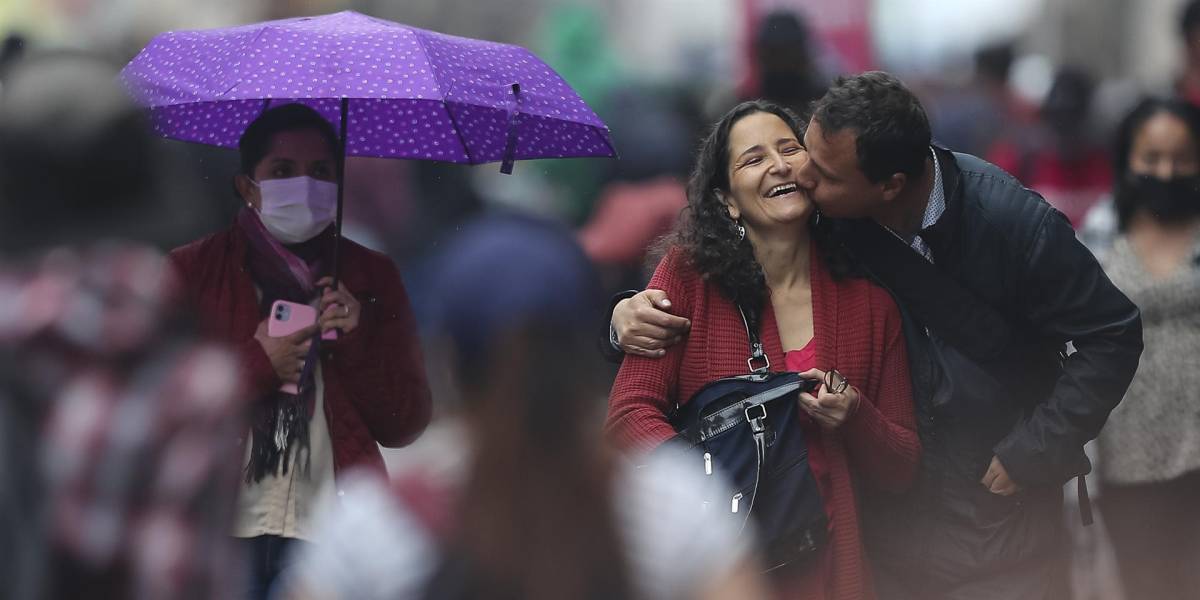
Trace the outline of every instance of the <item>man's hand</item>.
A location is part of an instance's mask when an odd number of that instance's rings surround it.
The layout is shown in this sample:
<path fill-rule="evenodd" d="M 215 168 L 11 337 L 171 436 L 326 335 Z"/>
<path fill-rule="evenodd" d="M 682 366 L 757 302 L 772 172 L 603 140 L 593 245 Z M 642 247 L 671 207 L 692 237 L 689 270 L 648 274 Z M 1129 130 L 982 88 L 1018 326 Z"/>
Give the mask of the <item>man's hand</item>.
<path fill-rule="evenodd" d="M 808 414 L 822 427 L 826 429 L 836 429 L 846 422 L 856 410 L 861 400 L 857 389 L 849 385 L 840 393 L 831 393 L 822 382 L 816 391 L 816 395 L 805 393 L 799 394 L 800 407 Z M 801 378 L 825 381 L 826 373 L 818 369 L 811 369 L 800 374 Z"/>
<path fill-rule="evenodd" d="M 1021 487 L 1011 480 L 1005 468 L 995 455 L 991 461 L 990 465 L 981 482 L 991 492 L 998 495 L 1008 496 L 1020 491 Z"/>
<path fill-rule="evenodd" d="M 667 312 L 671 305 L 664 291 L 651 289 L 643 291 L 630 298 L 621 301 L 614 307 L 612 321 L 620 347 L 625 353 L 648 357 L 662 357 L 666 348 L 679 342 L 690 327 L 690 321 L 685 318 L 672 315 Z"/>
<path fill-rule="evenodd" d="M 272 337 L 268 335 L 267 318 L 258 325 L 254 338 L 258 341 L 269 358 L 278 378 L 285 383 L 298 383 L 311 342 L 311 337 L 317 332 L 317 325 L 313 325 L 283 337 Z"/>

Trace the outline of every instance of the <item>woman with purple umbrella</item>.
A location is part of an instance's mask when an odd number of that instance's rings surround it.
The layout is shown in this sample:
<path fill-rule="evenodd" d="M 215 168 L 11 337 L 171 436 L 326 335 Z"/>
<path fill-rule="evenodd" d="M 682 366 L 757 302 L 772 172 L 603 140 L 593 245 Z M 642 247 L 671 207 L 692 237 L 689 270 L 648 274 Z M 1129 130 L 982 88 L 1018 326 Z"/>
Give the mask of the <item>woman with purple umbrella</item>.
<path fill-rule="evenodd" d="M 309 107 L 288 103 L 266 111 L 248 126 L 238 142 L 242 167 L 233 180 L 239 198 L 245 204 L 232 227 L 174 250 L 169 257 L 181 274 L 187 300 L 193 305 L 206 332 L 238 349 L 253 400 L 251 430 L 245 442 L 244 476 L 232 535 L 243 539 L 250 563 L 249 598 L 265 598 L 296 542 L 310 538 L 310 516 L 337 491 L 336 476 L 353 466 L 385 472 L 379 445 L 398 448 L 416 439 L 430 419 L 430 396 L 410 303 L 395 265 L 386 257 L 343 238 L 340 242 L 340 268 L 336 290 L 330 275 L 334 258 L 339 142 L 331 124 Z M 284 335 L 271 335 L 272 306 L 279 300 L 313 307 L 318 315 L 315 323 Z"/>

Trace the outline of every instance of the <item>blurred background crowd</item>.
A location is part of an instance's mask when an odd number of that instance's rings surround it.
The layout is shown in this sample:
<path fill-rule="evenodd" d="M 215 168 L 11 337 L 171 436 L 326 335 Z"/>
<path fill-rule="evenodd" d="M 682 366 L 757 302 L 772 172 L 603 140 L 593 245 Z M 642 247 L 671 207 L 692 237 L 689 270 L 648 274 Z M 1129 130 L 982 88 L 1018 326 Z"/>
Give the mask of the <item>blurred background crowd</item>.
<path fill-rule="evenodd" d="M 454 0 L 381 1 L 277 0 L 191 2 L 132 0 L 8 0 L 0 9 L 5 58 L 38 48 L 82 48 L 123 65 L 156 33 L 173 29 L 196 29 L 350 9 L 423 28 L 529 47 L 559 72 L 610 126 L 621 159 L 531 162 L 507 177 L 492 168 L 354 158 L 348 167 L 350 236 L 395 258 L 408 278 L 419 277 L 424 260 L 447 229 L 486 206 L 515 206 L 576 226 L 590 256 L 604 268 L 605 284 L 612 289 L 635 287 L 642 279 L 642 249 L 668 226 L 684 202 L 679 186 L 700 131 L 739 99 L 763 96 L 802 110 L 837 74 L 880 68 L 898 74 L 919 93 L 930 113 L 936 140 L 949 148 L 986 157 L 1037 190 L 1078 225 L 1112 185 L 1111 138 L 1120 118 L 1146 93 L 1178 93 L 1200 102 L 1200 15 L 1185 23 L 1182 0 L 1019 0 L 975 0 L 948 5 L 927 0 L 854 1 L 802 0 L 575 0 L 510 0 L 482 3 Z M 178 193 L 224 197 L 233 154 L 184 145 L 182 166 L 196 170 L 209 189 L 198 192 L 192 185 Z M 423 310 L 419 285 L 412 285 L 418 314 Z M 210 208 L 233 212 L 235 202 Z"/>
<path fill-rule="evenodd" d="M 1180 0 L 569 0 L 6 0 L 0 3 L 0 86 L 6 85 L 4 68 L 28 54 L 62 48 L 82 50 L 118 66 L 127 63 L 155 34 L 172 29 L 198 29 L 350 9 L 427 29 L 526 46 L 559 72 L 610 127 L 619 158 L 523 162 L 509 175 L 498 174 L 496 165 L 471 166 L 352 157 L 346 161 L 346 236 L 392 257 L 401 270 L 419 326 L 431 322 L 438 309 L 431 282 L 444 243 L 472 217 L 499 207 L 536 213 L 569 227 L 599 272 L 605 294 L 646 284 L 648 247 L 671 228 L 685 202 L 684 183 L 692 153 L 706 126 L 739 100 L 764 96 L 803 112 L 837 74 L 880 68 L 897 74 L 920 95 L 929 112 L 936 141 L 952 149 L 979 155 L 1009 171 L 1063 212 L 1098 255 L 1106 253 L 1122 226 L 1111 195 L 1127 169 L 1130 149 L 1116 143 L 1122 118 L 1146 95 L 1173 96 L 1200 105 L 1200 6 Z M 235 152 L 155 139 L 153 149 L 134 149 L 155 159 L 155 190 L 137 193 L 167 199 L 184 217 L 157 228 L 164 248 L 210 232 L 232 219 L 240 204 L 234 201 L 228 175 L 238 169 Z M 428 353 L 435 422 L 412 447 L 384 452 L 390 468 L 455 469 L 459 454 L 446 451 L 462 434 L 454 420 L 437 418 L 452 411 L 455 390 Z M 1079 600 L 1121 598 L 1110 546 L 1099 527 L 1077 531 L 1075 594 Z M 212 373 L 228 367 L 213 358 Z"/>

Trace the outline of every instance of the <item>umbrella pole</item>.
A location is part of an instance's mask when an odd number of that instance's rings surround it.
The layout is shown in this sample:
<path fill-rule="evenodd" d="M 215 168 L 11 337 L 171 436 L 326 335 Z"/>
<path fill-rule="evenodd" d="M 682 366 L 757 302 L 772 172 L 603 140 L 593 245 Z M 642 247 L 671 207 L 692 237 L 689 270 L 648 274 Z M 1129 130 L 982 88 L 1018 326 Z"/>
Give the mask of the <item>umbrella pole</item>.
<path fill-rule="evenodd" d="M 343 203 L 345 180 L 345 165 L 347 134 L 348 108 L 349 98 L 342 97 L 340 103 L 340 124 L 339 128 L 340 146 L 337 156 L 337 197 L 332 265 L 331 271 L 332 279 L 332 289 L 337 290 L 339 285 L 340 267 L 340 249 L 342 242 Z M 342 335 L 341 329 L 334 330 L 335 341 Z"/>
<path fill-rule="evenodd" d="M 333 289 L 338 289 L 340 266 L 340 250 L 342 233 L 343 203 L 345 180 L 345 165 L 347 134 L 348 108 L 349 98 L 343 97 L 340 102 L 340 125 L 339 129 L 340 141 L 340 146 L 337 158 L 337 199 L 335 224 L 332 273 Z"/>

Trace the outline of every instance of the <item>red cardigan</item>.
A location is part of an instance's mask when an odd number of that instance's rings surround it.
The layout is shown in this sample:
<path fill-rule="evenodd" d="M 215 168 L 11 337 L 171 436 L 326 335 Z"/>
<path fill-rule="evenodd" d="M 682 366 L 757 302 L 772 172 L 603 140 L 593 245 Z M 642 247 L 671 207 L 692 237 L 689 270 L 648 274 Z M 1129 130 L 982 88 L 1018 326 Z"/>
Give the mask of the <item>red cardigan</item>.
<path fill-rule="evenodd" d="M 341 280 L 363 307 L 358 328 L 322 350 L 321 362 L 324 385 L 324 409 L 332 442 L 335 473 L 356 465 L 385 469 L 378 444 L 395 448 L 412 442 L 425 428 L 431 417 L 431 399 L 414 319 L 401 277 L 390 259 L 343 238 L 341 250 Z M 198 315 L 203 332 L 238 349 L 246 383 L 254 398 L 262 398 L 281 384 L 263 348 L 253 337 L 261 317 L 257 293 L 246 266 L 248 241 L 236 226 L 175 249 L 169 255 L 171 264 L 178 270 L 186 298 Z"/>
<path fill-rule="evenodd" d="M 837 368 L 858 389 L 862 400 L 856 412 L 838 429 L 821 437 L 830 473 L 830 496 L 824 499 L 832 515 L 830 599 L 874 598 L 873 588 L 861 541 L 855 486 L 864 485 L 891 491 L 903 490 L 913 482 L 920 454 L 900 314 L 888 293 L 863 279 L 833 280 L 814 245 L 810 263 L 817 366 L 823 370 Z M 704 281 L 679 248 L 673 248 L 659 265 L 648 287 L 665 291 L 673 304 L 672 312 L 691 319 L 691 330 L 684 342 L 671 348 L 661 360 L 627 355 L 613 386 L 606 428 L 612 439 L 626 448 L 645 452 L 676 434 L 664 415 L 673 402 L 685 402 L 703 385 L 718 378 L 747 373 L 748 338 L 736 307 L 720 293 L 716 285 Z M 782 369 L 785 361 L 773 308 L 768 304 L 763 314 L 760 336 L 774 369 Z"/>

